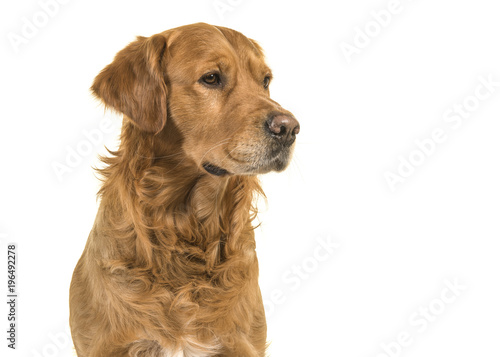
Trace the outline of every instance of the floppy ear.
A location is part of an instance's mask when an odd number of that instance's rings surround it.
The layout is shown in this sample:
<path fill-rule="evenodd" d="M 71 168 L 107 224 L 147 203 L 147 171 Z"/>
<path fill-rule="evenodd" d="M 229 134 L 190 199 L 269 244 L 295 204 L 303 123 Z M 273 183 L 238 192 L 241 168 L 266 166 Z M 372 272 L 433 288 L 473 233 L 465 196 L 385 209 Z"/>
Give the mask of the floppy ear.
<path fill-rule="evenodd" d="M 91 88 L 92 92 L 108 106 L 126 115 L 141 129 L 148 132 L 158 133 L 164 127 L 167 117 L 167 88 L 164 78 L 164 66 L 163 59 L 166 48 L 166 37 L 159 34 L 148 38 L 140 37 L 116 54 L 112 63 L 105 67 L 95 79 Z"/>

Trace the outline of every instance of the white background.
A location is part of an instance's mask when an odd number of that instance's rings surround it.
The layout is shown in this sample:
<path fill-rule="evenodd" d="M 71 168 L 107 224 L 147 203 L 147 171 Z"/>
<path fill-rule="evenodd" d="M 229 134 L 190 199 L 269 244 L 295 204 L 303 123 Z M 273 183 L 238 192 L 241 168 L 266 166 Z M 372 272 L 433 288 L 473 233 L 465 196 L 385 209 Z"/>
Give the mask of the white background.
<path fill-rule="evenodd" d="M 83 249 L 97 209 L 96 195 L 99 185 L 91 166 L 98 164 L 97 155 L 116 145 L 121 118 L 103 112 L 88 90 L 95 75 L 112 60 L 116 52 L 139 35 L 148 36 L 170 28 L 199 21 L 231 27 L 260 42 L 273 69 L 272 97 L 295 114 L 302 124 L 294 160 L 287 172 L 262 177 L 269 204 L 262 204 L 261 227 L 256 231 L 261 274 L 261 286 L 268 314 L 268 334 L 271 356 L 340 356 L 344 357 L 425 356 L 498 356 L 500 352 L 500 259 L 499 228 L 500 200 L 499 136 L 500 86 L 481 87 L 481 80 L 500 82 L 499 10 L 492 0 L 407 0 L 269 1 L 260 0 L 136 1 L 70 1 L 44 11 L 40 1 L 3 1 L 0 10 L 1 36 L 0 227 L 0 292 L 6 292 L 6 244 L 18 243 L 18 348 L 14 353 L 6 348 L 7 310 L 0 309 L 0 356 L 72 356 L 66 328 L 68 317 L 68 289 L 73 269 Z M 400 170 L 407 176 L 391 190 L 385 176 Z M 85 132 L 99 130 L 103 138 L 89 145 Z M 446 139 L 439 143 L 428 143 L 434 130 L 442 130 Z M 86 151 L 79 161 L 67 159 L 72 150 Z M 68 165 L 68 171 L 58 178 L 53 165 Z M 111 119 L 113 129 L 102 131 L 99 126 Z M 347 56 L 341 49 L 354 46 L 357 53 Z M 427 143 L 427 155 L 417 146 L 416 141 Z M 329 251 L 318 242 L 337 242 Z M 413 171 L 399 162 L 412 159 Z M 455 296 L 446 286 L 460 284 Z M 467 105 L 460 116 L 450 113 Z M 39 24 L 30 34 L 28 22 Z M 224 11 L 215 8 L 222 3 L 229 7 Z"/>

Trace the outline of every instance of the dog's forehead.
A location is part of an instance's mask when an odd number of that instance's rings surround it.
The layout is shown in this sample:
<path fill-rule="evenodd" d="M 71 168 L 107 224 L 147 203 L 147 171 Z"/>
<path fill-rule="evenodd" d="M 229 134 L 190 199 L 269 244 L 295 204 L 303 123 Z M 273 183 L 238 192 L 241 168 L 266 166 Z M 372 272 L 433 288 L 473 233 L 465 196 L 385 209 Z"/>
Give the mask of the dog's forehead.
<path fill-rule="evenodd" d="M 182 59 L 184 61 L 194 60 L 198 61 L 212 61 L 218 58 L 224 58 L 228 59 L 233 58 L 244 63 L 252 62 L 254 67 L 265 66 L 263 51 L 257 43 L 238 32 L 234 30 L 222 27 L 218 27 L 202 23 L 185 26 L 171 30 L 169 41 L 169 53 L 174 58 Z"/>

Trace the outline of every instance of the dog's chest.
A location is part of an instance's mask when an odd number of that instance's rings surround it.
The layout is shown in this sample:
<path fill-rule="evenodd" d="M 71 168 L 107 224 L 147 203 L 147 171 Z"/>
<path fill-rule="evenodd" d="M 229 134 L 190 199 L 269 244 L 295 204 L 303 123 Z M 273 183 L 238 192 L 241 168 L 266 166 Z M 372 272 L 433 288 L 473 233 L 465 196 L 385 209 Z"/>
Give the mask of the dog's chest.
<path fill-rule="evenodd" d="M 220 346 L 215 342 L 211 344 L 203 343 L 191 337 L 187 337 L 183 342 L 182 347 L 177 349 L 173 348 L 166 348 L 161 346 L 158 341 L 148 340 L 138 340 L 133 343 L 129 351 L 129 355 L 135 357 L 209 357 L 220 353 Z"/>

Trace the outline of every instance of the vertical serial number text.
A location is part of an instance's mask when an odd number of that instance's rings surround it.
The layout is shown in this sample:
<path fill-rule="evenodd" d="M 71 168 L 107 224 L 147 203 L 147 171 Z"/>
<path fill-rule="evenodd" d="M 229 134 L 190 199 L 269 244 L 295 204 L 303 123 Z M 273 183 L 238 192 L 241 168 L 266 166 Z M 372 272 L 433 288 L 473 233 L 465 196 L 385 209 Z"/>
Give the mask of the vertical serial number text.
<path fill-rule="evenodd" d="M 16 349 L 17 331 L 17 323 L 16 319 L 17 305 L 16 275 L 16 248 L 17 248 L 15 244 L 9 244 L 7 252 L 7 303 L 9 307 L 8 312 L 7 321 L 8 319 L 7 334 L 8 348 Z"/>

